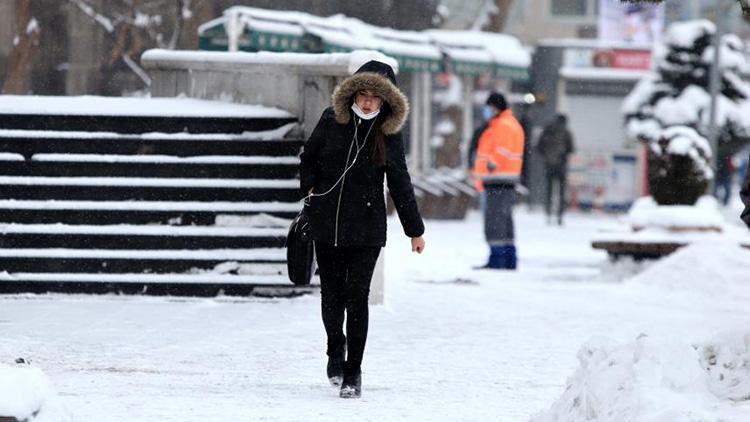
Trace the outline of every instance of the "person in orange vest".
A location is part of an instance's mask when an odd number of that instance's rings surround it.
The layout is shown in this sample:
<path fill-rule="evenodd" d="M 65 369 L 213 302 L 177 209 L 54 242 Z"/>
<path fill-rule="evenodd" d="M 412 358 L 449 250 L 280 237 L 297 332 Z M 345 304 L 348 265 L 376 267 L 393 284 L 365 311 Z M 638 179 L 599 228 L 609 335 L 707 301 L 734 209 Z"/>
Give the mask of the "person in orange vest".
<path fill-rule="evenodd" d="M 503 94 L 492 92 L 486 102 L 493 117 L 489 121 L 487 129 L 483 132 L 479 140 L 474 169 L 476 180 L 476 188 L 483 196 L 484 226 L 485 236 L 490 248 L 490 256 L 486 265 L 478 268 L 509 269 L 516 269 L 517 263 L 512 212 L 516 194 L 515 190 L 521 174 L 524 145 L 524 131 L 508 106 Z"/>

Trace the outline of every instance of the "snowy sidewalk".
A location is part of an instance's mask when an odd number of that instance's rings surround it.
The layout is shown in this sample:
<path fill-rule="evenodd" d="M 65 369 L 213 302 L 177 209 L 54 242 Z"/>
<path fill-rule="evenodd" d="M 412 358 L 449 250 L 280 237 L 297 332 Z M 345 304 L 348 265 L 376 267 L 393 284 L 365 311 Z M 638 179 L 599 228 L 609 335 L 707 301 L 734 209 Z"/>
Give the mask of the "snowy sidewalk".
<path fill-rule="evenodd" d="M 594 336 L 607 336 L 619 342 L 633 341 L 642 332 L 654 337 L 709 339 L 718 331 L 747 328 L 750 316 L 746 301 L 750 287 L 707 295 L 686 282 L 685 289 L 658 280 L 616 281 L 635 272 L 636 265 L 608 265 L 606 255 L 589 247 L 598 230 L 617 227 L 616 217 L 571 214 L 562 228 L 544 225 L 544 216 L 519 208 L 516 219 L 520 260 L 518 272 L 473 271 L 470 266 L 481 264 L 487 255 L 478 214 L 473 214 L 464 222 L 427 222 L 427 250 L 421 257 L 412 253 L 396 219 L 389 219 L 389 244 L 386 251 L 386 304 L 371 309 L 370 335 L 363 365 L 363 399 L 344 402 L 325 380 L 324 336 L 317 295 L 288 300 L 240 299 L 187 299 L 147 297 L 25 296 L 0 296 L 0 362 L 9 364 L 23 356 L 48 375 L 76 421 L 160 420 L 165 421 L 232 420 L 273 421 L 349 420 L 387 421 L 527 421 L 531 415 L 547 409 L 562 393 L 567 379 L 579 365 L 575 355 L 582 344 Z M 673 274 L 676 280 L 690 277 L 689 267 L 683 274 Z M 709 258 L 720 263 L 721 253 Z"/>

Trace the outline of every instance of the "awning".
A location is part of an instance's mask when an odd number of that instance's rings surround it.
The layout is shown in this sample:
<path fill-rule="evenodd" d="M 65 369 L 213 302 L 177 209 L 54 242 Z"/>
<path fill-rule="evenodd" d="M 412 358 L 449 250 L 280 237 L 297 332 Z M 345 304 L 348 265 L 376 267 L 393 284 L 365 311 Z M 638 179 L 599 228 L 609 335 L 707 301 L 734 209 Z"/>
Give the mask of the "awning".
<path fill-rule="evenodd" d="M 361 49 L 376 50 L 396 59 L 402 72 L 420 72 L 437 73 L 445 71 L 446 58 L 455 73 L 465 75 L 487 74 L 500 78 L 519 80 L 527 80 L 530 55 L 516 38 L 507 35 L 468 31 L 403 31 L 373 26 L 356 19 L 340 15 L 324 18 L 300 12 L 278 11 L 239 6 L 226 9 L 223 16 L 199 27 L 200 49 L 225 51 L 230 47 L 226 29 L 233 18 L 238 32 L 238 49 L 244 51 L 308 52 L 328 53 L 347 52 Z"/>
<path fill-rule="evenodd" d="M 440 46 L 450 60 L 456 73 L 469 75 L 488 74 L 499 78 L 519 80 L 528 80 L 528 69 L 531 63 L 531 55 L 516 38 L 505 34 L 492 33 L 477 31 L 429 30 L 425 32 L 436 45 Z"/>

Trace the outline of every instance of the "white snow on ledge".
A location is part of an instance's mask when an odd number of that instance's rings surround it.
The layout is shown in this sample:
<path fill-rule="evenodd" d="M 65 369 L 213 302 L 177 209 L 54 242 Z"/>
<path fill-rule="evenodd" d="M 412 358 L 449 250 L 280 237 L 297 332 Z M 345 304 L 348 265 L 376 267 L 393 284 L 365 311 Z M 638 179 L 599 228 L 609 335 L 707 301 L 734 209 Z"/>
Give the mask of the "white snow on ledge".
<path fill-rule="evenodd" d="M 81 96 L 26 96 L 4 95 L 0 97 L 0 114 L 57 115 L 127 116 L 150 117 L 169 117 L 258 118 L 290 118 L 294 116 L 288 112 L 280 109 L 256 105 L 247 105 L 187 98 L 143 98 L 121 97 Z"/>
<path fill-rule="evenodd" d="M 679 205 L 665 206 L 660 206 L 650 197 L 641 197 L 635 201 L 629 212 L 629 218 L 633 227 L 640 228 L 697 228 L 714 227 L 721 228 L 725 224 L 724 219 L 719 209 L 718 202 L 712 196 L 702 196 L 694 206 L 683 206 Z"/>

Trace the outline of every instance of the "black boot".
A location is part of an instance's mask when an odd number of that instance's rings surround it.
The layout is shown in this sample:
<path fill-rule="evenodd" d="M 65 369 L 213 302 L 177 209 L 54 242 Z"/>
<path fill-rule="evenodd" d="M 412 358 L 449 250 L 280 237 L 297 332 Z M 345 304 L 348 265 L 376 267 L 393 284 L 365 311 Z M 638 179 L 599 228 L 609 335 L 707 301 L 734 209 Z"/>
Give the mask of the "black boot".
<path fill-rule="evenodd" d="M 341 398 L 361 398 L 361 372 L 360 368 L 349 368 L 345 368 L 343 380 L 341 387 L 340 394 Z"/>
<path fill-rule="evenodd" d="M 327 365 L 327 374 L 330 384 L 337 387 L 341 386 L 344 376 L 343 364 L 344 362 L 343 358 L 339 357 L 329 357 Z"/>

